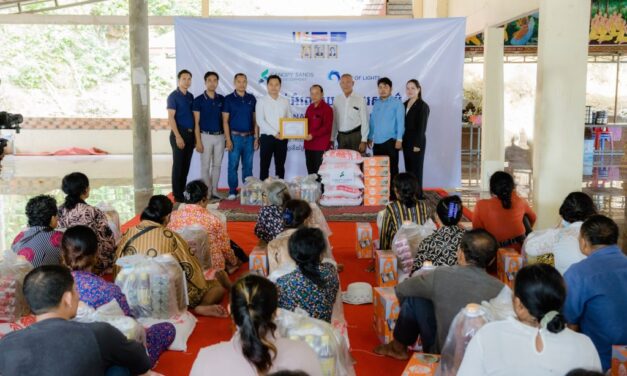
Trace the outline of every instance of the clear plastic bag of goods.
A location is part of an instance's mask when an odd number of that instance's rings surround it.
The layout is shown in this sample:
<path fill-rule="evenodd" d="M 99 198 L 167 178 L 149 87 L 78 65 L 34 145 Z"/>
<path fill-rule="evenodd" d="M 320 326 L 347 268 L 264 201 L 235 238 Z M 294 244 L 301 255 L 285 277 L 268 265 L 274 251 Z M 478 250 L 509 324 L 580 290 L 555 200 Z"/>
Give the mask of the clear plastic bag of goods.
<path fill-rule="evenodd" d="M 197 258 L 203 269 L 211 268 L 211 260 L 209 246 L 209 238 L 206 229 L 197 224 L 183 227 L 178 233 L 189 245 L 191 253 Z"/>
<path fill-rule="evenodd" d="M 404 221 L 394 237 L 392 243 L 392 250 L 397 256 L 399 263 L 399 267 L 406 273 L 410 273 L 413 265 L 414 258 L 420 244 L 425 237 L 431 234 L 435 230 L 435 226 L 431 220 L 423 225 L 419 225 L 410 221 Z"/>
<path fill-rule="evenodd" d="M 505 320 L 508 318 L 516 318 L 513 306 L 512 292 L 509 286 L 505 285 L 497 296 L 493 298 L 488 301 L 482 301 L 481 304 L 482 307 L 487 310 L 494 321 Z"/>
<path fill-rule="evenodd" d="M 119 214 L 115 208 L 109 203 L 101 202 L 96 207 L 102 211 L 103 211 L 107 219 L 108 225 L 113 233 L 116 244 L 118 243 L 121 238 L 121 231 Z"/>
<path fill-rule="evenodd" d="M 23 294 L 23 286 L 24 278 L 33 268 L 31 263 L 25 258 L 16 254 L 11 251 L 5 251 L 3 258 L 0 261 L 0 321 L 14 322 L 30 312 L 30 310 Z"/>
<path fill-rule="evenodd" d="M 344 173 L 346 175 L 351 175 L 357 177 L 363 177 L 363 173 L 359 166 L 353 163 L 341 162 L 323 162 L 320 167 L 318 173 L 324 178 L 327 176 L 335 173 L 338 174 Z"/>
<path fill-rule="evenodd" d="M 330 196 L 325 193 L 322 197 L 320 201 L 320 205 L 325 206 L 357 206 L 361 205 L 363 199 L 361 196 L 356 198 L 352 198 L 337 196 Z"/>
<path fill-rule="evenodd" d="M 310 227 L 315 227 L 320 229 L 326 237 L 332 236 L 332 232 L 324 215 L 322 211 L 318 205 L 314 203 L 310 203 L 311 213 L 310 217 L 306 221 L 306 225 Z"/>
<path fill-rule="evenodd" d="M 354 376 L 355 373 L 349 352 L 349 348 L 343 335 L 340 331 L 335 329 L 332 325 L 326 322 L 309 317 L 304 311 L 300 310 L 294 312 L 282 309 L 279 309 L 275 321 L 277 325 L 279 334 L 285 338 L 304 341 L 315 351 L 318 356 L 322 370 L 322 375 L 327 376 Z"/>
<path fill-rule="evenodd" d="M 361 177 L 355 177 L 351 179 L 343 179 L 338 180 L 334 178 L 329 175 L 322 175 L 322 183 L 325 187 L 325 193 L 327 193 L 326 186 L 340 186 L 353 188 L 359 190 L 361 196 L 365 186 Z M 352 197 L 356 195 L 350 195 L 343 191 L 336 194 L 338 196 L 345 196 Z"/>
<path fill-rule="evenodd" d="M 117 329 L 130 340 L 134 340 L 145 344 L 146 336 L 145 328 L 138 321 L 131 317 L 126 316 L 115 299 L 111 301 L 95 309 L 84 302 L 79 302 L 77 313 L 73 321 L 88 323 L 93 322 L 104 322 L 109 324 Z"/>
<path fill-rule="evenodd" d="M 121 267 L 115 281 L 125 295 L 134 317 L 138 318 L 143 317 L 165 319 L 180 314 L 187 309 L 188 299 L 185 275 L 177 260 L 172 255 L 166 254 L 153 257 L 138 255 L 132 255 L 123 257 L 117 260 L 116 264 Z"/>
<path fill-rule="evenodd" d="M 353 150 L 347 149 L 335 149 L 326 151 L 323 155 L 323 162 L 349 162 L 354 164 L 358 164 L 363 162 L 363 156 L 358 152 Z"/>
<path fill-rule="evenodd" d="M 315 174 L 310 174 L 302 179 L 300 182 L 300 198 L 310 203 L 316 203 L 319 201 L 321 194 L 321 184 L 317 180 L 319 175 Z"/>
<path fill-rule="evenodd" d="M 429 273 L 436 269 L 436 265 L 433 265 L 432 261 L 427 260 L 422 263 L 422 268 L 418 269 L 411 274 L 411 277 L 428 274 Z"/>
<path fill-rule="evenodd" d="M 534 231 L 527 236 L 522 247 L 522 255 L 529 256 L 535 257 L 551 253 L 553 253 L 560 233 L 560 229 L 548 229 L 542 230 Z"/>
<path fill-rule="evenodd" d="M 325 186 L 325 193 L 331 196 L 345 197 L 352 198 L 357 198 L 362 196 L 362 189 L 356 187 L 344 185 L 330 186 Z"/>
<path fill-rule="evenodd" d="M 493 321 L 491 316 L 487 310 L 480 305 L 471 303 L 461 310 L 455 317 L 450 327 L 449 332 L 441 353 L 441 360 L 440 365 L 436 372 L 436 376 L 452 376 L 456 375 L 458 369 L 461 364 L 464 354 L 469 342 L 479 329 L 489 322 Z"/>
<path fill-rule="evenodd" d="M 262 181 L 255 177 L 250 176 L 245 179 L 244 185 L 241 190 L 240 195 L 240 201 L 241 205 L 256 205 L 260 206 L 263 205 L 264 185 Z"/>
<path fill-rule="evenodd" d="M 227 221 L 227 218 L 225 214 L 219 210 L 218 211 L 219 203 L 214 203 L 212 204 L 208 204 L 206 208 L 209 213 L 217 217 L 222 223 L 226 225 Z"/>

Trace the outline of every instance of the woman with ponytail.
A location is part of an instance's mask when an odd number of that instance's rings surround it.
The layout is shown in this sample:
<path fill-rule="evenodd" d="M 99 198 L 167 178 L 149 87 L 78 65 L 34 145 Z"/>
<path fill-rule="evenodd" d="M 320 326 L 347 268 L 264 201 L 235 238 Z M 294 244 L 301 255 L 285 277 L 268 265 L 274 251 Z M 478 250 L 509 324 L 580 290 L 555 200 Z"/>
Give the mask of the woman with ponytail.
<path fill-rule="evenodd" d="M 96 264 L 94 267 L 94 273 L 98 274 L 102 274 L 113 266 L 113 261 L 116 244 L 113 232 L 109 226 L 106 216 L 101 210 L 86 203 L 86 199 L 89 197 L 90 189 L 88 177 L 84 174 L 79 172 L 74 172 L 64 177 L 62 181 L 62 190 L 66 195 L 63 205 L 59 208 L 58 215 L 58 228 L 68 228 L 79 225 L 89 226 L 96 233 L 98 240 L 98 252 Z"/>
<path fill-rule="evenodd" d="M 533 226 L 536 220 L 536 215 L 527 202 L 516 194 L 513 177 L 505 171 L 497 171 L 490 177 L 490 190 L 492 198 L 477 201 L 474 211 L 472 224 L 474 229 L 484 229 L 492 234 L 497 240 L 500 247 L 507 248 L 512 248 L 520 251 L 527 234 Z"/>
<path fill-rule="evenodd" d="M 231 285 L 227 274 L 223 271 L 216 273 L 216 280 L 206 281 L 204 277 L 203 270 L 198 260 L 191 252 L 187 243 L 181 236 L 167 228 L 173 208 L 173 203 L 169 198 L 163 195 L 154 195 L 149 201 L 148 205 L 143 211 L 140 217 L 141 221 L 138 225 L 128 229 L 123 235 L 116 253 L 116 259 L 122 257 L 135 254 L 140 254 L 153 257 L 164 254 L 171 254 L 180 264 L 185 273 L 189 303 L 189 307 L 193 309 L 196 314 L 206 316 L 226 317 L 226 310 L 220 304 L 225 293 L 225 289 Z M 116 267 L 114 270 L 116 275 L 120 268 Z"/>
<path fill-rule="evenodd" d="M 252 274 L 239 279 L 232 287 L 230 297 L 230 308 L 232 319 L 237 328 L 236 332 L 229 342 L 224 342 L 201 349 L 193 365 L 189 376 L 228 375 L 249 376 L 266 375 L 281 370 L 301 370 L 312 376 L 322 376 L 320 364 L 314 351 L 304 342 L 280 338 L 276 332 L 277 328 L 273 321 L 278 307 L 278 296 L 277 287 L 266 278 Z"/>
<path fill-rule="evenodd" d="M 462 376 L 487 375 L 563 375 L 576 368 L 581 368 L 602 371 L 599 356 L 590 338 L 567 328 L 565 320 L 561 313 L 566 297 L 566 290 L 563 278 L 554 267 L 544 264 L 534 264 L 522 268 L 515 278 L 513 306 L 516 317 L 490 323 L 482 327 L 469 343 L 457 375 Z"/>
<path fill-rule="evenodd" d="M 457 196 L 449 196 L 440 200 L 436 207 L 437 220 L 439 227 L 434 233 L 423 239 L 418 248 L 411 273 L 422 268 L 424 261 L 430 261 L 434 266 L 453 265 L 457 265 L 457 251 L 461 242 L 465 231 L 459 224 L 462 217 L 463 208 L 461 199 Z"/>
<path fill-rule="evenodd" d="M 392 241 L 397 231 L 406 220 L 421 225 L 425 223 L 431 216 L 431 214 L 426 202 L 418 197 L 421 193 L 418 184 L 418 180 L 413 173 L 406 172 L 398 174 L 394 177 L 393 186 L 395 193 L 397 199 L 386 206 L 384 213 L 381 227 L 379 233 L 380 249 L 385 250 L 391 249 Z"/>
<path fill-rule="evenodd" d="M 331 321 L 333 308 L 339 289 L 339 279 L 336 268 L 333 264 L 321 261 L 326 248 L 326 241 L 323 232 L 316 228 L 305 228 L 297 229 L 290 237 L 288 244 L 290 258 L 296 263 L 297 268 L 290 273 L 277 279 L 276 283 L 279 290 L 279 307 L 289 310 L 300 308 L 308 312 L 311 317 L 329 322 Z"/>

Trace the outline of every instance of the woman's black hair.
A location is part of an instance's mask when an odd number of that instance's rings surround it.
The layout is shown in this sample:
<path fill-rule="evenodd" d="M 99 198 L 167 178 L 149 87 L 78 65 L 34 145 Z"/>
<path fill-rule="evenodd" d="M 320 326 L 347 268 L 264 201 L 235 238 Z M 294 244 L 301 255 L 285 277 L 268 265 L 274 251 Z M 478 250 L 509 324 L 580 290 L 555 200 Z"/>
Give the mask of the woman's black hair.
<path fill-rule="evenodd" d="M 570 223 L 584 221 L 597 212 L 596 208 L 592 199 L 590 196 L 582 192 L 571 192 L 564 200 L 559 210 L 560 216 L 566 221 Z"/>
<path fill-rule="evenodd" d="M 79 203 L 85 203 L 80 197 L 88 190 L 89 186 L 89 181 L 88 177 L 84 174 L 79 172 L 74 172 L 65 176 L 62 181 L 62 190 L 66 195 L 66 197 L 63 206 L 65 209 L 70 210 L 74 209 Z"/>
<path fill-rule="evenodd" d="M 441 199 L 438 203 L 436 209 L 437 214 L 439 218 L 443 225 L 448 226 L 453 226 L 458 224 L 462 217 L 462 202 L 459 196 L 453 195 Z"/>
<path fill-rule="evenodd" d="M 39 195 L 30 199 L 27 203 L 25 210 L 28 221 L 28 226 L 32 227 L 35 226 L 49 227 L 52 218 L 58 215 L 57 203 L 54 197 L 47 195 Z"/>
<path fill-rule="evenodd" d="M 566 295 L 566 289 L 564 281 L 559 272 L 553 267 L 547 264 L 538 263 L 523 267 L 516 275 L 514 286 L 514 294 L 528 311 L 530 315 L 540 323 L 546 314 L 552 311 L 560 312 L 565 301 Z M 547 329 L 553 333 L 559 333 L 565 328 L 566 324 L 564 316 L 559 312 L 547 325 Z"/>
<path fill-rule="evenodd" d="M 310 216 L 312 212 L 309 203 L 303 200 L 291 199 L 285 203 L 284 208 L 283 214 L 284 226 L 286 228 L 292 228 L 292 229 L 301 227 L 304 223 Z"/>
<path fill-rule="evenodd" d="M 611 218 L 598 214 L 590 217 L 581 225 L 580 234 L 591 246 L 610 245 L 618 244 L 619 232 L 618 225 Z"/>
<path fill-rule="evenodd" d="M 419 89 L 420 89 L 418 95 L 418 99 L 419 101 L 422 100 L 422 89 L 420 84 L 418 80 L 416 79 L 412 79 L 408 80 L 407 84 L 412 83 Z"/>
<path fill-rule="evenodd" d="M 82 225 L 77 225 L 66 230 L 63 235 L 61 243 L 61 250 L 62 258 L 66 266 L 73 270 L 85 270 L 92 266 L 96 260 L 98 249 L 98 239 L 96 234 L 90 227 Z"/>
<path fill-rule="evenodd" d="M 402 204 L 409 208 L 416 205 L 417 196 L 418 192 L 418 181 L 415 175 L 411 173 L 405 172 L 404 173 L 400 173 L 394 178 L 393 183 L 394 188 L 396 192 L 397 198 Z"/>
<path fill-rule="evenodd" d="M 568 372 L 565 376 L 604 376 L 604 374 L 600 372 L 591 370 L 587 370 L 582 368 L 578 368 L 572 370 Z"/>
<path fill-rule="evenodd" d="M 501 202 L 504 209 L 512 209 L 512 194 L 515 188 L 514 180 L 512 176 L 506 172 L 502 171 L 496 171 L 490 178 L 490 192 L 497 197 L 498 197 Z"/>
<path fill-rule="evenodd" d="M 203 181 L 199 180 L 190 181 L 186 186 L 184 194 L 185 202 L 187 204 L 196 204 L 204 199 L 208 198 L 209 190 L 207 185 Z"/>
<path fill-rule="evenodd" d="M 235 323 L 239 329 L 243 353 L 246 359 L 255 366 L 259 374 L 263 374 L 270 369 L 278 351 L 268 337 L 273 336 L 277 327 L 273 320 L 278 306 L 278 291 L 276 285 L 266 278 L 251 274 L 241 278 L 232 286 L 230 300 L 231 314 Z"/>
<path fill-rule="evenodd" d="M 172 212 L 173 208 L 173 204 L 171 200 L 167 197 L 163 195 L 155 195 L 150 198 L 148 205 L 141 214 L 140 219 L 145 220 L 156 222 L 163 225 L 164 223 L 164 219 Z"/>
<path fill-rule="evenodd" d="M 296 264 L 304 276 L 320 287 L 323 283 L 320 273 L 321 254 L 326 250 L 326 242 L 323 234 L 321 230 L 316 228 L 309 228 L 305 227 L 299 229 L 290 236 L 288 243 L 289 254 Z"/>

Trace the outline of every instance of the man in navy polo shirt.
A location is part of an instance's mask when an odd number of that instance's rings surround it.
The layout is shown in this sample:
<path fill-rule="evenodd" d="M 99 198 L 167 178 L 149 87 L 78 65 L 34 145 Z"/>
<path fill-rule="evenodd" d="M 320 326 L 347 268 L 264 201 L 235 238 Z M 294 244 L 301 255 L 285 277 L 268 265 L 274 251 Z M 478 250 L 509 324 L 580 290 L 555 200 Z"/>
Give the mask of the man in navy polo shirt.
<path fill-rule="evenodd" d="M 184 198 L 183 194 L 194 148 L 195 139 L 194 130 L 194 117 L 192 111 L 192 107 L 194 99 L 193 95 L 188 90 L 191 85 L 192 75 L 188 70 L 182 70 L 177 74 L 178 82 L 178 88 L 171 93 L 167 99 L 168 122 L 171 129 L 170 140 L 173 155 L 172 176 L 172 187 L 175 201 L 180 202 L 184 202 Z"/>
<path fill-rule="evenodd" d="M 220 198 L 218 194 L 218 184 L 223 156 L 225 147 L 225 139 L 223 130 L 222 115 L 224 101 L 224 97 L 216 92 L 219 80 L 219 75 L 215 72 L 209 71 L 204 76 L 206 91 L 194 99 L 193 107 L 195 126 L 196 151 L 201 154 L 201 169 L 202 179 L 208 186 L 213 198 Z"/>
<path fill-rule="evenodd" d="M 256 100 L 254 96 L 246 92 L 247 84 L 247 76 L 243 73 L 237 73 L 234 78 L 235 91 L 225 97 L 223 113 L 223 125 L 226 141 L 226 148 L 229 152 L 228 163 L 228 175 L 229 195 L 227 199 L 234 200 L 237 194 L 238 180 L 237 172 L 239 167 L 240 158 L 242 162 L 242 181 L 252 175 L 253 158 L 254 150 L 258 149 L 259 145 L 258 138 L 259 132 L 255 117 L 255 112 Z"/>

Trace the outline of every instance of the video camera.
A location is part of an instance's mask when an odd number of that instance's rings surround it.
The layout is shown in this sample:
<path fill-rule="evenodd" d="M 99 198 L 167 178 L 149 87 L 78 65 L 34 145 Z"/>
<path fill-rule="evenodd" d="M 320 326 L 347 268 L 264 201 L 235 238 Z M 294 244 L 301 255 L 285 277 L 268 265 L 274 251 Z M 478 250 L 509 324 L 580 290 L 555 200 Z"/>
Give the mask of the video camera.
<path fill-rule="evenodd" d="M 20 125 L 23 121 L 23 116 L 20 114 L 12 114 L 4 111 L 0 113 L 0 129 L 4 129 L 15 130 L 18 134 L 20 131 Z"/>

